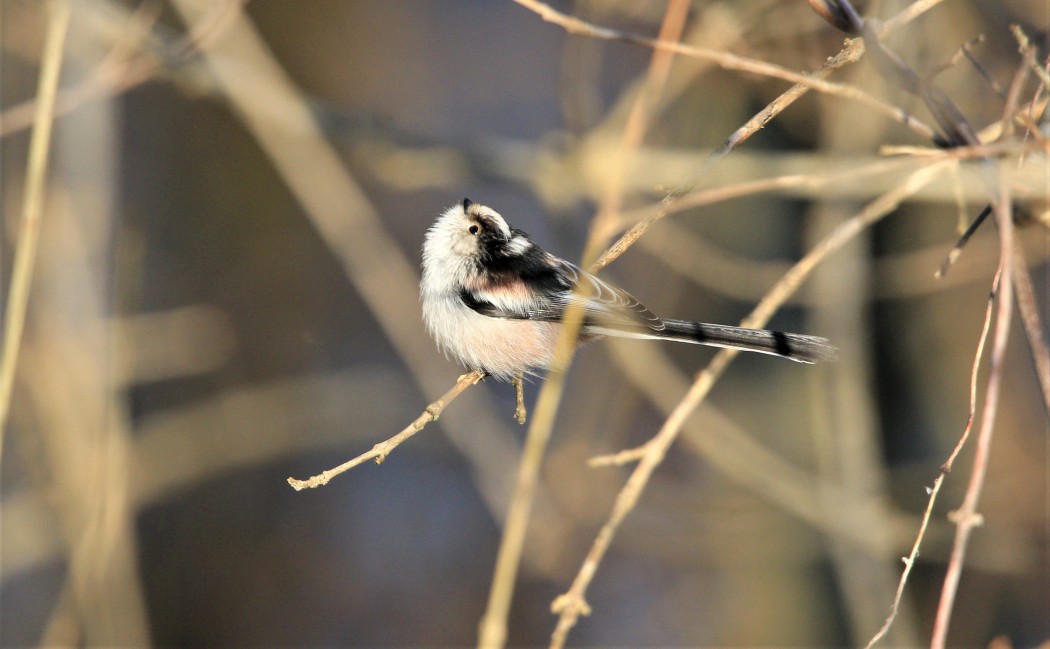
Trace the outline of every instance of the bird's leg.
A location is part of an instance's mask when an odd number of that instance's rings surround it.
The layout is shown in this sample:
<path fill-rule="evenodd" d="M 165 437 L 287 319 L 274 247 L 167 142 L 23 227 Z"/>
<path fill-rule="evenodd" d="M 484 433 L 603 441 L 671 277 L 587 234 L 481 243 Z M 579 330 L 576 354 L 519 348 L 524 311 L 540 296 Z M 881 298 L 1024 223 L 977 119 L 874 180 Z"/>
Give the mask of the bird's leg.
<path fill-rule="evenodd" d="M 526 422 L 526 418 L 527 412 L 524 404 L 523 385 L 523 374 L 519 372 L 515 376 L 512 382 L 514 386 L 516 395 L 516 406 L 514 416 L 517 422 L 523 426 Z"/>

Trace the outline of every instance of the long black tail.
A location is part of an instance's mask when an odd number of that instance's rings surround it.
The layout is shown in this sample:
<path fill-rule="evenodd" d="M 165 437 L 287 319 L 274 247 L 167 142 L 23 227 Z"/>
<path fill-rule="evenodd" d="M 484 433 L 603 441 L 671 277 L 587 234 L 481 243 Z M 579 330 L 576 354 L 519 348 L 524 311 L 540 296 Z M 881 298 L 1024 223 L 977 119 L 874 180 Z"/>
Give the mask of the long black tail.
<path fill-rule="evenodd" d="M 799 362 L 810 363 L 835 359 L 837 350 L 828 340 L 823 337 L 744 328 L 724 325 L 665 319 L 663 330 L 652 332 L 655 337 L 713 346 L 731 348 L 764 353 L 778 356 Z"/>

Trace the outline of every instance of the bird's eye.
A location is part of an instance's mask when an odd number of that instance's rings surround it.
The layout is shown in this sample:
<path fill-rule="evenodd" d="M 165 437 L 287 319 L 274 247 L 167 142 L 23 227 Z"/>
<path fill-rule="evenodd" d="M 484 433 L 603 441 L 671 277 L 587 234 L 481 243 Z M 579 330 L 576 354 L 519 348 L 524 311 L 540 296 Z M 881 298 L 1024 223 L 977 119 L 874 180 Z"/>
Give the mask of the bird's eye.
<path fill-rule="evenodd" d="M 474 224 L 473 224 L 468 228 L 468 232 L 473 235 L 477 235 L 479 233 L 480 229 L 478 225 Z"/>

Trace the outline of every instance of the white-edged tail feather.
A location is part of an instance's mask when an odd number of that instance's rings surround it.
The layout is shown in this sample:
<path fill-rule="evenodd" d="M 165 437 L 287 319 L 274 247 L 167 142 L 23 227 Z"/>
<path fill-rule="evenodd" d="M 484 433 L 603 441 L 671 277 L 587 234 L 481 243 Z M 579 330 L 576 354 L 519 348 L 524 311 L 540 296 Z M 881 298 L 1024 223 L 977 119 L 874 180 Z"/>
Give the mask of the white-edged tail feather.
<path fill-rule="evenodd" d="M 661 339 L 757 352 L 773 355 L 799 362 L 811 364 L 820 361 L 835 360 L 837 349 L 825 338 L 814 336 L 679 320 L 663 319 L 663 328 L 659 329 L 640 327 L 627 329 L 591 325 L 586 328 L 588 333 L 640 339 Z"/>

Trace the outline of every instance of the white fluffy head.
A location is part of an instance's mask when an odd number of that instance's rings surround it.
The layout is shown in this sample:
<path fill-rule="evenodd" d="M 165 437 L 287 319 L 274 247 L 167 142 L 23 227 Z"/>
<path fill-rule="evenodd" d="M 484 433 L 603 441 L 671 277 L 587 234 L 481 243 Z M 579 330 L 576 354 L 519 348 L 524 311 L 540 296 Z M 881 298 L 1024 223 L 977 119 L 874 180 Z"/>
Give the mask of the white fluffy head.
<path fill-rule="evenodd" d="M 423 248 L 423 290 L 445 290 L 457 281 L 462 282 L 475 276 L 485 254 L 486 241 L 490 246 L 494 239 L 502 245 L 523 250 L 530 242 L 522 237 L 515 237 L 511 229 L 501 215 L 491 208 L 465 200 L 442 213 L 426 233 Z"/>

